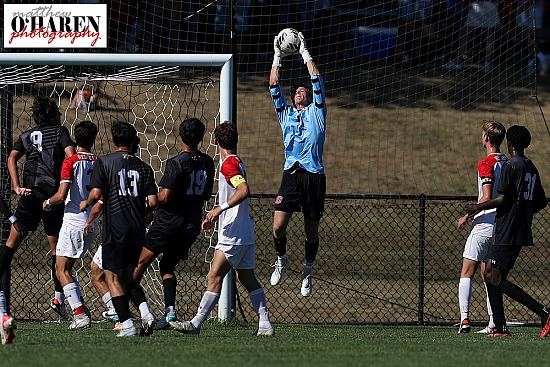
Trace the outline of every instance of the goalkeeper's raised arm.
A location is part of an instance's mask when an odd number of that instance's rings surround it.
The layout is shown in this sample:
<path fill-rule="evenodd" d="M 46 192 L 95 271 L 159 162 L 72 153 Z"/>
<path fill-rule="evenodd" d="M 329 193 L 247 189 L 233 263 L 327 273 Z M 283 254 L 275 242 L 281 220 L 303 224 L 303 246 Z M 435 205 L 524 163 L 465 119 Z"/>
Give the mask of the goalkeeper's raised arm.
<path fill-rule="evenodd" d="M 287 244 L 286 229 L 294 212 L 304 212 L 305 244 L 305 266 L 302 273 L 301 294 L 305 297 L 312 295 L 312 269 L 319 247 L 318 227 L 320 219 L 323 213 L 326 189 L 326 180 L 322 159 L 325 137 L 327 109 L 326 110 L 324 83 L 318 69 L 306 47 L 304 36 L 299 32 L 300 44 L 299 51 L 309 72 L 310 84 L 297 84 L 291 87 L 290 97 L 292 106 L 288 105 L 279 82 L 279 74 L 282 58 L 291 54 L 279 46 L 277 36 L 274 41 L 274 59 L 270 76 L 270 93 L 273 99 L 275 110 L 282 130 L 285 156 L 284 170 L 275 205 L 273 232 L 274 242 L 277 258 L 271 278 L 271 285 L 278 285 L 289 264 L 286 249 Z"/>

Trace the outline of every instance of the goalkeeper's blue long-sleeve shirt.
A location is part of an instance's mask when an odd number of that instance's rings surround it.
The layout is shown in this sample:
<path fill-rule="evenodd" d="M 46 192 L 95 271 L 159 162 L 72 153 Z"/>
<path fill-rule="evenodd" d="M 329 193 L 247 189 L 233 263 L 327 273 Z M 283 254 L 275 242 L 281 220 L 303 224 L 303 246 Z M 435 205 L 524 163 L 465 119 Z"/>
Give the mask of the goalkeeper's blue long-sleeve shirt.
<path fill-rule="evenodd" d="M 313 74 L 311 79 L 313 94 L 313 102 L 305 108 L 300 110 L 288 105 L 281 87 L 277 85 L 270 87 L 270 91 L 278 118 L 282 129 L 285 151 L 285 160 L 284 170 L 290 169 L 297 161 L 300 167 L 312 173 L 324 174 L 324 169 L 322 158 L 326 127 L 326 114 L 325 91 L 322 77 L 318 74 Z"/>

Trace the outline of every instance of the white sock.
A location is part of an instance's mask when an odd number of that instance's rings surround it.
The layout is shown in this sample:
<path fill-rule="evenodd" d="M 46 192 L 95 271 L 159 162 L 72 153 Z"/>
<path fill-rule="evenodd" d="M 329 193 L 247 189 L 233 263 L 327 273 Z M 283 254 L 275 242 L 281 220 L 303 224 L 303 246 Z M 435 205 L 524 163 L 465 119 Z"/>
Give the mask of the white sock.
<path fill-rule="evenodd" d="M 141 316 L 142 320 L 144 318 L 151 313 L 147 302 L 143 302 L 139 305 L 139 309 Z"/>
<path fill-rule="evenodd" d="M 109 309 L 114 309 L 114 306 L 112 302 L 112 298 L 111 295 L 109 291 L 107 291 L 102 297 L 103 302 L 104 302 Z"/>
<path fill-rule="evenodd" d="M 61 292 L 55 291 L 55 293 L 54 298 L 59 301 L 60 304 L 63 304 L 65 300 L 65 297 L 63 292 Z"/>
<path fill-rule="evenodd" d="M 496 326 L 493 319 L 493 314 L 492 309 L 490 303 L 488 294 L 486 284 L 484 283 L 486 294 L 487 309 L 489 317 L 489 322 L 488 326 L 493 328 Z"/>
<path fill-rule="evenodd" d="M 266 328 L 271 325 L 268 314 L 268 309 L 266 303 L 265 293 L 262 287 L 255 290 L 249 293 L 249 296 L 252 303 L 255 311 L 259 316 L 259 328 Z"/>
<path fill-rule="evenodd" d="M 460 278 L 459 287 L 459 304 L 461 317 L 461 321 L 469 317 L 469 309 L 471 300 L 472 286 L 471 287 L 472 281 L 470 278 Z"/>
<path fill-rule="evenodd" d="M 0 291 L 0 319 L 6 312 L 6 304 L 5 295 L 3 291 Z"/>
<path fill-rule="evenodd" d="M 285 254 L 281 256 L 278 256 L 278 260 L 280 264 L 286 264 L 288 262 L 288 258 L 287 254 Z"/>
<path fill-rule="evenodd" d="M 82 306 L 81 297 L 78 296 L 78 287 L 79 289 L 78 283 L 75 282 L 67 284 L 63 289 L 64 293 L 68 302 L 70 306 L 73 311 L 77 309 L 78 307 Z"/>
<path fill-rule="evenodd" d="M 130 318 L 122 322 L 122 325 L 124 329 L 130 328 L 134 326 L 134 324 L 132 318 Z"/>
<path fill-rule="evenodd" d="M 202 323 L 206 320 L 207 316 L 211 313 L 215 306 L 218 302 L 220 295 L 219 293 L 209 292 L 211 291 L 206 291 L 203 296 L 200 303 L 196 316 L 191 320 L 191 322 L 195 328 L 200 329 Z"/>

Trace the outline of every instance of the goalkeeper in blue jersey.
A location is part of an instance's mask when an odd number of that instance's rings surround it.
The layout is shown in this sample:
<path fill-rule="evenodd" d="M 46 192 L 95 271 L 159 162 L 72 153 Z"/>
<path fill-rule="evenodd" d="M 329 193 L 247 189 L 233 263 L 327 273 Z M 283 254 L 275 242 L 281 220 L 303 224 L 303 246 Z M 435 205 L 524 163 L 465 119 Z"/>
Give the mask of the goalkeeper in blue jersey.
<path fill-rule="evenodd" d="M 271 285 L 278 285 L 290 263 L 286 253 L 287 247 L 286 229 L 293 213 L 301 210 L 304 214 L 305 242 L 305 265 L 302 274 L 301 294 L 306 297 L 312 295 L 312 269 L 319 247 L 318 227 L 320 219 L 323 213 L 326 188 L 326 180 L 322 158 L 326 127 L 326 109 L 324 83 L 318 69 L 306 47 L 303 35 L 299 33 L 301 44 L 299 51 L 309 72 L 311 84 L 293 86 L 290 95 L 292 106 L 288 105 L 279 82 L 279 73 L 282 58 L 289 55 L 279 49 L 277 37 L 275 37 L 274 48 L 275 54 L 270 76 L 270 91 L 283 135 L 285 154 L 285 162 L 283 175 L 275 203 L 273 232 L 275 248 L 278 258 L 274 265 L 274 271 L 271 277 Z"/>

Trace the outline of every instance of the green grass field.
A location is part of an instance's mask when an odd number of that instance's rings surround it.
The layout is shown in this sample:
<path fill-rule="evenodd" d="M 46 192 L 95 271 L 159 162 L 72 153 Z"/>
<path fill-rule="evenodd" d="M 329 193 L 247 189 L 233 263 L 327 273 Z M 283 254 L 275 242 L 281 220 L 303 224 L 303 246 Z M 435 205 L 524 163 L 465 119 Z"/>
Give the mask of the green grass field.
<path fill-rule="evenodd" d="M 253 337 L 255 323 L 223 325 L 211 321 L 204 326 L 200 336 L 186 336 L 171 330 L 157 332 L 150 337 L 116 338 L 108 323 L 93 324 L 88 330 L 67 331 L 67 324 L 23 322 L 18 324 L 15 343 L 0 347 L 1 366 L 46 366 L 50 367 L 117 366 L 350 366 L 463 366 L 469 365 L 514 366 L 547 366 L 550 355 L 550 339 L 539 339 L 540 328 L 522 327 L 511 328 L 512 337 L 495 339 L 475 333 L 458 335 L 452 327 L 316 325 L 276 325 L 276 335 L 272 337 Z"/>

